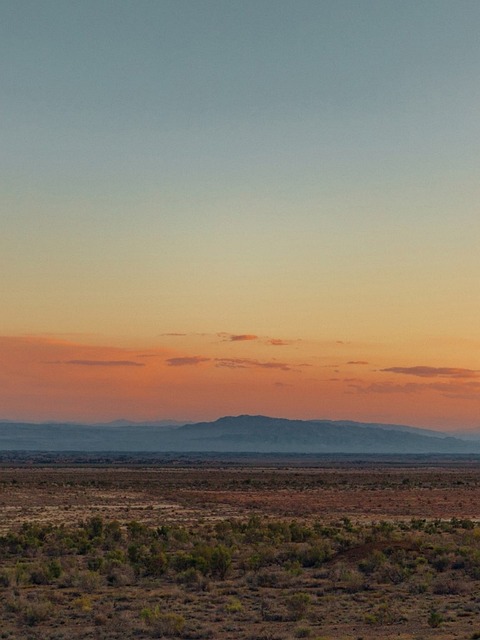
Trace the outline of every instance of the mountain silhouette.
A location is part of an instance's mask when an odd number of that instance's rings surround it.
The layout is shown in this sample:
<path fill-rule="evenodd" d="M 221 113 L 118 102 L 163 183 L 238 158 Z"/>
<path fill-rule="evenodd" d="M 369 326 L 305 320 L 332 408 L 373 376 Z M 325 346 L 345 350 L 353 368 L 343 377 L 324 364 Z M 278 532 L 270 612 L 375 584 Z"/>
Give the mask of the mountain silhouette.
<path fill-rule="evenodd" d="M 286 453 L 380 453 L 391 454 L 432 453 L 453 454 L 480 453 L 480 442 L 468 441 L 439 432 L 401 425 L 322 420 L 294 420 L 263 416 L 240 415 L 223 417 L 211 422 L 201 422 L 172 427 L 144 424 L 126 424 L 122 421 L 101 425 L 54 423 L 41 424 L 8 422 L 0 422 L 0 451 L 56 451 L 161 452 Z"/>

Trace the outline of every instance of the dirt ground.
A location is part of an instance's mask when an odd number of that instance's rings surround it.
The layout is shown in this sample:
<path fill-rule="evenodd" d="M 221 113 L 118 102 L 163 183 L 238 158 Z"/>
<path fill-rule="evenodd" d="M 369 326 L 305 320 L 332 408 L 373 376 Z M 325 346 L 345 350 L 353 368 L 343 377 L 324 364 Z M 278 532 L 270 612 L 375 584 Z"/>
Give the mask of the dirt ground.
<path fill-rule="evenodd" d="M 117 520 L 126 532 L 130 522 L 143 523 L 155 531 L 162 526 L 182 527 L 190 533 L 184 549 L 194 548 L 197 539 L 218 544 L 216 528 L 224 522 L 246 522 L 256 515 L 263 523 L 298 523 L 318 532 L 331 527 L 332 556 L 322 564 L 313 566 L 291 559 L 315 548 L 321 538 L 309 542 L 245 543 L 239 533 L 230 540 L 233 562 L 226 579 L 197 576 L 191 585 L 172 564 L 158 579 L 133 573 L 125 555 L 128 544 L 114 552 L 123 572 L 117 583 L 110 583 L 106 573 L 87 571 L 84 563 L 96 561 L 96 553 L 111 563 L 113 556 L 103 542 L 87 557 L 61 556 L 62 576 L 37 583 L 39 567 L 47 568 L 55 558 L 48 549 L 0 558 L 0 600 L 4 607 L 0 637 L 12 640 L 92 640 L 163 637 L 219 640 L 287 640 L 304 637 L 319 640 L 440 640 L 480 638 L 480 573 L 455 568 L 462 553 L 473 562 L 480 554 L 480 462 L 455 460 L 418 464 L 349 461 L 308 467 L 292 464 L 227 463 L 193 464 L 183 459 L 162 464 L 66 464 L 4 463 L 0 468 L 0 536 L 21 531 L 25 523 L 65 526 L 67 534 L 97 516 L 105 523 Z M 308 594 L 308 612 L 295 620 L 288 612 L 289 603 L 297 593 Z M 168 615 L 178 616 L 185 624 L 184 629 L 168 628 Z M 417 521 L 436 522 L 437 529 L 427 535 Z M 258 569 L 251 564 L 258 554 L 267 558 L 265 567 Z M 364 567 L 382 555 L 382 564 L 370 573 Z M 28 614 L 38 610 L 38 620 L 29 622 Z M 451 529 L 442 525 L 453 518 L 457 524 Z M 166 550 L 174 561 L 179 549 Z"/>
<path fill-rule="evenodd" d="M 163 521 L 188 522 L 206 519 L 241 517 L 254 513 L 270 516 L 327 519 L 346 517 L 362 521 L 422 518 L 461 518 L 480 519 L 480 464 L 461 468 L 456 465 L 448 467 L 328 468 L 299 469 L 295 468 L 176 468 L 154 467 L 132 468 L 90 467 L 0 467 L 0 507 L 2 514 L 0 531 L 6 531 L 25 521 L 48 522 L 58 524 L 75 522 L 96 515 L 125 522 L 133 520 L 153 524 Z"/>

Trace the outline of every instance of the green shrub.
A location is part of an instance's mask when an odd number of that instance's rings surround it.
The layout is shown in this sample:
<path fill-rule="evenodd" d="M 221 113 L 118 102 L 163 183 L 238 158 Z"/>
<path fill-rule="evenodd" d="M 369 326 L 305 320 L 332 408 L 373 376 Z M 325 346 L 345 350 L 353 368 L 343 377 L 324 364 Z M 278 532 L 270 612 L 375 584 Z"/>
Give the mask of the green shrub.
<path fill-rule="evenodd" d="M 311 596 L 304 592 L 298 592 L 288 597 L 285 603 L 290 616 L 294 620 L 299 620 L 305 617 L 308 611 L 311 604 Z"/>
<path fill-rule="evenodd" d="M 229 613 L 235 613 L 239 612 L 243 610 L 243 606 L 239 599 L 232 597 L 231 597 L 225 606 L 225 610 Z"/>
<path fill-rule="evenodd" d="M 72 575 L 72 585 L 66 585 L 69 586 L 74 586 L 87 593 L 92 593 L 99 588 L 103 581 L 101 576 L 97 572 L 87 571 L 78 571 Z"/>
<path fill-rule="evenodd" d="M 299 627 L 295 630 L 295 637 L 298 638 L 308 638 L 312 636 L 312 629 L 308 627 L 303 626 Z"/>
<path fill-rule="evenodd" d="M 428 625 L 433 628 L 437 628 L 444 622 L 444 618 L 443 617 L 439 612 L 434 609 L 432 609 L 429 614 L 427 621 Z"/>
<path fill-rule="evenodd" d="M 222 580 L 224 580 L 232 564 L 232 555 L 229 549 L 223 545 L 219 545 L 213 549 L 213 550 L 210 562 L 210 569 L 211 575 L 217 577 Z"/>
<path fill-rule="evenodd" d="M 358 566 L 359 570 L 368 575 L 379 569 L 385 563 L 387 559 L 384 553 L 378 550 L 374 550 L 368 557 L 359 562 Z"/>
<path fill-rule="evenodd" d="M 142 619 L 150 628 L 155 636 L 177 636 L 181 634 L 185 625 L 185 621 L 184 617 L 178 614 L 170 613 L 163 613 L 158 605 L 152 609 L 147 607 L 142 610 L 140 615 Z"/>
<path fill-rule="evenodd" d="M 54 609 L 52 603 L 48 600 L 39 599 L 35 601 L 22 604 L 19 609 L 19 613 L 24 623 L 29 626 L 33 626 L 48 619 L 52 616 Z"/>
<path fill-rule="evenodd" d="M 171 613 L 160 614 L 160 615 L 153 620 L 152 627 L 153 631 L 160 636 L 180 636 L 185 626 L 185 619 L 182 615 Z"/>

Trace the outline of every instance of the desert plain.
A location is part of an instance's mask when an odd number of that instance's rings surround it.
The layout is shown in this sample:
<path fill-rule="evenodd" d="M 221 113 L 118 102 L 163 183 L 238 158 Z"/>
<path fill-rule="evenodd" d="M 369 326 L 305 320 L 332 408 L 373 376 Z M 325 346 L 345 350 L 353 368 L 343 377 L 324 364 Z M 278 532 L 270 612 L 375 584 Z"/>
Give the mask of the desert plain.
<path fill-rule="evenodd" d="M 327 640 L 393 639 L 406 640 L 480 638 L 480 460 L 473 456 L 323 456 L 114 456 L 67 454 L 4 454 L 0 461 L 0 582 L 1 638 L 64 640 L 76 638 L 153 638 L 280 640 L 307 638 Z"/>

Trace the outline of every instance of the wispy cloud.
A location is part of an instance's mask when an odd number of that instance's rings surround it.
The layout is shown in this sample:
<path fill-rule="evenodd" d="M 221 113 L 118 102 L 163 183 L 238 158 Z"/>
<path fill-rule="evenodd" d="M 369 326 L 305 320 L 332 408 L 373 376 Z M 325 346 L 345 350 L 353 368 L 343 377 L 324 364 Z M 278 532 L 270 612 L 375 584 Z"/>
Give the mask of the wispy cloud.
<path fill-rule="evenodd" d="M 274 346 L 286 346 L 291 344 L 291 341 L 287 340 L 274 338 L 271 338 L 266 341 L 266 345 L 267 344 Z"/>
<path fill-rule="evenodd" d="M 210 358 L 201 356 L 186 356 L 184 357 L 173 357 L 166 360 L 168 366 L 172 366 L 176 367 L 183 366 L 194 366 L 211 360 Z"/>
<path fill-rule="evenodd" d="M 421 377 L 440 377 L 463 378 L 479 378 L 480 371 L 464 368 L 439 367 L 421 366 L 415 366 L 413 367 L 390 367 L 385 369 L 381 369 L 382 372 L 388 372 L 400 374 L 411 375 Z"/>
<path fill-rule="evenodd" d="M 452 399 L 473 400 L 480 401 L 480 381 L 472 380 L 465 381 L 460 379 L 443 382 L 432 382 L 428 383 L 412 382 L 404 384 L 398 384 L 391 382 L 377 382 L 367 385 L 355 383 L 347 385 L 356 392 L 363 394 L 413 394 L 431 391 L 436 392 L 444 397 Z"/>
<path fill-rule="evenodd" d="M 113 367 L 143 367 L 146 365 L 143 363 L 139 363 L 134 361 L 126 360 L 79 360 L 72 360 L 52 362 L 49 364 L 65 364 L 69 365 L 90 366 Z"/>
<path fill-rule="evenodd" d="M 273 361 L 262 362 L 254 359 L 232 358 L 215 358 L 216 366 L 220 367 L 237 368 L 252 368 L 275 369 L 286 371 L 292 371 L 293 369 L 289 364 L 281 362 Z"/>
<path fill-rule="evenodd" d="M 258 336 L 254 334 L 228 334 L 225 336 L 228 341 L 234 342 L 253 341 L 258 339 Z"/>
<path fill-rule="evenodd" d="M 346 363 L 349 365 L 368 365 L 369 363 L 369 362 L 361 360 L 356 360 L 358 361 L 353 360 Z"/>
<path fill-rule="evenodd" d="M 187 333 L 170 332 L 168 333 L 164 333 L 160 334 L 160 336 L 169 337 L 184 337 L 188 335 Z"/>
<path fill-rule="evenodd" d="M 456 399 L 480 401 L 480 381 L 453 381 L 449 382 L 430 383 L 428 387 L 440 393 L 445 397 Z"/>
<path fill-rule="evenodd" d="M 364 394 L 376 393 L 381 394 L 410 394 L 419 392 L 429 387 L 427 385 L 416 383 L 397 384 L 391 383 L 373 383 L 368 385 L 364 385 L 357 383 L 351 383 L 347 386 L 359 393 Z"/>

